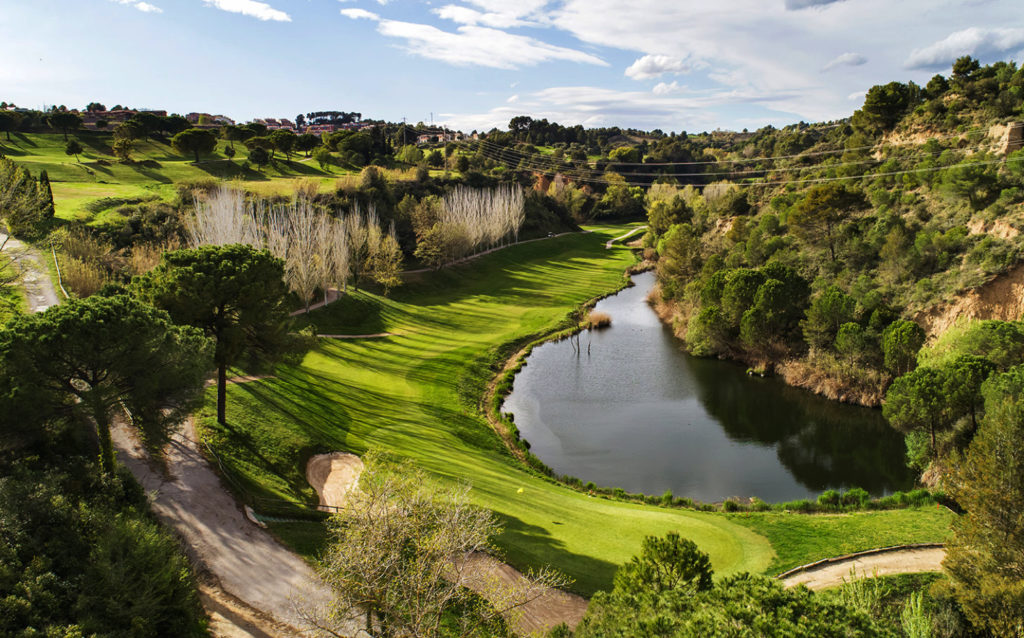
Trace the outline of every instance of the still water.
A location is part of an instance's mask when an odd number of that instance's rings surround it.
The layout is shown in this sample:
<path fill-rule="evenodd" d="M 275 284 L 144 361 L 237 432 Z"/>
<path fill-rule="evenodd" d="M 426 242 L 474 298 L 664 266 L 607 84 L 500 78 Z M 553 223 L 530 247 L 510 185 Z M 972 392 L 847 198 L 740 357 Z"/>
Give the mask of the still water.
<path fill-rule="evenodd" d="M 533 351 L 517 378 L 503 410 L 514 414 L 516 424 L 534 453 L 553 470 L 604 486 L 657 495 L 669 488 L 676 495 L 709 502 L 735 496 L 754 496 L 772 502 L 815 496 L 824 490 L 861 487 L 876 495 L 911 487 L 914 478 L 905 465 L 903 438 L 888 426 L 879 411 L 837 403 L 788 386 L 776 379 L 751 377 L 736 363 L 690 357 L 644 301 L 655 282 L 653 272 L 634 276 L 635 285 L 598 303 L 597 309 L 612 316 L 611 328 L 581 334 L 582 352 L 578 357 L 568 341 L 544 344 Z"/>

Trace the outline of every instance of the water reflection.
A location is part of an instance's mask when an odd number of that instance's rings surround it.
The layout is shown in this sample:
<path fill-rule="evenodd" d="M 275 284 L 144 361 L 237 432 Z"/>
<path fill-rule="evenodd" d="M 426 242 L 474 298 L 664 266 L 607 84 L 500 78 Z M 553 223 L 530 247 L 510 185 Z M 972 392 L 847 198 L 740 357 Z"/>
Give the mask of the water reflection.
<path fill-rule="evenodd" d="M 517 425 L 537 455 L 556 471 L 603 485 L 656 495 L 669 488 L 676 494 L 710 502 L 731 496 L 756 496 L 773 502 L 815 495 L 825 489 L 858 486 L 877 494 L 910 487 L 913 477 L 904 464 L 902 438 L 885 423 L 879 412 L 829 401 L 775 380 L 749 377 L 734 363 L 688 357 L 644 301 L 655 277 L 650 272 L 634 278 L 637 285 L 599 303 L 599 309 L 613 316 L 612 329 L 582 336 L 583 354 L 577 358 L 568 342 L 548 344 L 534 350 L 504 408 L 515 415 Z"/>

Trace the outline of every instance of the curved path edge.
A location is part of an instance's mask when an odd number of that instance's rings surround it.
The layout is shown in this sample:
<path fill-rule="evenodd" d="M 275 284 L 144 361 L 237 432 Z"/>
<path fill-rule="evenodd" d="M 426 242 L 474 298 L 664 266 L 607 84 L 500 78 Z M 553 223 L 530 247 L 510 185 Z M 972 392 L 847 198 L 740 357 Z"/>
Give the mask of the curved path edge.
<path fill-rule="evenodd" d="M 605 247 L 607 249 L 611 249 L 617 241 L 619 242 L 632 236 L 636 234 L 641 231 L 647 230 L 648 226 L 644 225 L 632 229 L 628 232 L 620 236 L 614 238 L 606 242 Z"/>
<path fill-rule="evenodd" d="M 941 543 L 920 543 L 878 548 L 825 559 L 794 568 L 776 576 L 787 588 L 803 584 L 814 591 L 840 585 L 852 578 L 863 578 L 888 575 L 941 571 L 946 547 Z"/>
<path fill-rule="evenodd" d="M 258 627 L 259 632 L 229 632 L 215 626 L 219 635 L 292 636 L 302 635 L 296 604 L 326 605 L 331 598 L 330 592 L 305 561 L 282 545 L 269 533 L 250 522 L 232 494 L 226 489 L 203 454 L 191 418 L 173 436 L 165 451 L 163 467 L 148 455 L 132 428 L 122 419 L 117 419 L 111 432 L 119 461 L 129 469 L 146 491 L 155 514 L 182 539 L 190 556 L 209 576 L 215 590 L 223 591 L 227 598 L 252 611 L 248 625 Z M 206 605 L 216 622 L 219 607 Z M 223 614 L 227 620 L 221 624 L 231 624 L 231 614 Z"/>

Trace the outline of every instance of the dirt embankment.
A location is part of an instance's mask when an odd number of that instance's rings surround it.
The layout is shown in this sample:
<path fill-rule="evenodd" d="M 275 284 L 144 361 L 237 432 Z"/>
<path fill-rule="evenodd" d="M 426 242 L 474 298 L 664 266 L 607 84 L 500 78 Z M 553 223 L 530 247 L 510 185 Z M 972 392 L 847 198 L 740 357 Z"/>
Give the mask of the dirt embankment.
<path fill-rule="evenodd" d="M 934 338 L 946 331 L 958 320 L 981 319 L 1018 320 L 1024 317 L 1024 265 L 1020 265 L 985 284 L 961 294 L 946 304 L 934 307 L 917 315 L 915 319 L 924 329 L 930 338 Z"/>
<path fill-rule="evenodd" d="M 789 385 L 807 390 L 834 401 L 869 407 L 880 407 L 884 394 L 885 381 L 880 378 L 876 380 L 851 379 L 846 376 L 834 374 L 806 359 L 789 359 L 776 364 L 774 368 L 775 373 Z"/>

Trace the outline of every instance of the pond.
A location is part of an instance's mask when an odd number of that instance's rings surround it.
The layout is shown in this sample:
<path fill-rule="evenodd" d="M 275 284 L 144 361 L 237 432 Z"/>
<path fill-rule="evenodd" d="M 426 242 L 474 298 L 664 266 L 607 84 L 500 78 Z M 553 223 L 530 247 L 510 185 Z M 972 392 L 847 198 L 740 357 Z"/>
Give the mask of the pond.
<path fill-rule="evenodd" d="M 825 490 L 861 487 L 876 496 L 912 487 L 914 475 L 906 468 L 902 436 L 889 427 L 878 410 L 838 403 L 789 386 L 777 379 L 748 376 L 738 363 L 690 357 L 645 301 L 656 280 L 653 272 L 634 276 L 635 285 L 599 302 L 596 309 L 612 316 L 612 327 L 580 334 L 581 352 L 578 356 L 569 341 L 547 343 L 533 350 L 502 410 L 514 414 L 515 422 L 534 453 L 555 472 L 630 492 L 660 495 L 666 490 L 704 502 L 755 496 L 771 503 L 813 497 Z"/>

